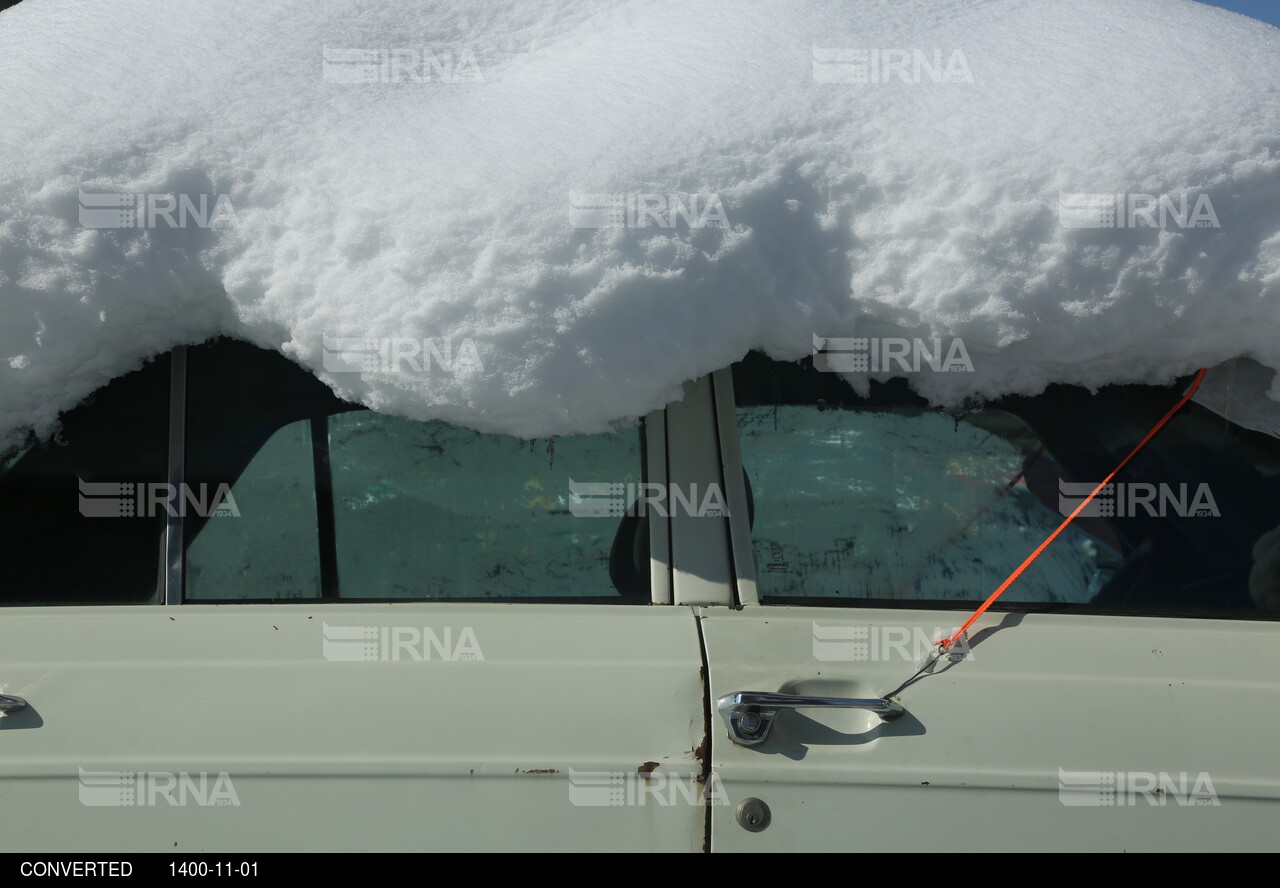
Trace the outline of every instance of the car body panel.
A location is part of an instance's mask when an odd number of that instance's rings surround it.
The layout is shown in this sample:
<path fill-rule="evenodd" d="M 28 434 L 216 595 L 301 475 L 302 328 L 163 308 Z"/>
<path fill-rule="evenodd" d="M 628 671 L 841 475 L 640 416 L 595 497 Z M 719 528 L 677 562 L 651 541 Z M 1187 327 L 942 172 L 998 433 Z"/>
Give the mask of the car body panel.
<path fill-rule="evenodd" d="M 756 501 L 741 456 L 730 370 L 686 384 L 682 399 L 646 417 L 647 483 L 664 487 L 667 510 L 649 508 L 645 538 L 618 533 L 611 556 L 647 568 L 652 604 L 321 600 L 286 603 L 9 607 L 0 612 L 0 693 L 25 698 L 27 708 L 0 717 L 0 849 L 29 851 L 576 850 L 1161 850 L 1266 848 L 1280 811 L 1280 766 L 1274 753 L 1280 685 L 1269 668 L 1280 627 L 1275 621 L 1095 615 L 994 609 L 981 618 L 956 656 L 909 683 L 933 640 L 962 623 L 969 612 L 893 603 L 766 599 L 758 589 L 751 525 Z M 866 710 L 784 710 L 759 747 L 733 744 L 715 707 L 718 697 L 741 691 L 870 698 L 892 693 L 906 714 L 888 723 Z M 702 491 L 720 484 L 727 514 L 689 514 L 673 509 L 672 486 Z M 758 798 L 771 809 L 767 828 L 750 832 L 738 822 L 737 805 Z"/>
<path fill-rule="evenodd" d="M 757 747 L 735 745 L 718 716 L 713 727 L 713 769 L 732 804 L 759 797 L 772 809 L 769 828 L 754 834 L 735 823 L 733 807 L 713 807 L 712 851 L 1217 850 L 1270 848 L 1272 827 L 1280 817 L 1280 762 L 1274 741 L 1280 726 L 1280 678 L 1257 667 L 1270 659 L 1280 636 L 1276 623 L 989 612 L 975 626 L 964 658 L 940 665 L 897 695 L 907 714 L 890 722 L 860 710 L 802 709 L 780 713 L 767 739 Z M 940 631 L 956 626 L 963 613 L 902 609 L 760 607 L 701 611 L 713 700 L 736 691 L 756 691 L 844 697 L 876 697 L 893 691 L 917 671 L 915 658 Z"/>
<path fill-rule="evenodd" d="M 295 605 L 9 608 L 0 620 L 0 692 L 26 699 L 26 709 L 0 717 L 0 847 L 10 851 L 554 850 L 559 849 L 701 851 L 705 834 L 704 810 L 695 804 L 611 803 L 602 785 L 633 782 L 644 767 L 693 780 L 703 767 L 694 754 L 706 738 L 702 662 L 696 621 L 687 607 L 411 603 L 380 605 L 307 603 Z M 195 776 L 192 785 L 167 786 L 184 773 Z M 232 786 L 213 792 L 223 771 Z M 133 793 L 111 797 L 112 786 Z"/>

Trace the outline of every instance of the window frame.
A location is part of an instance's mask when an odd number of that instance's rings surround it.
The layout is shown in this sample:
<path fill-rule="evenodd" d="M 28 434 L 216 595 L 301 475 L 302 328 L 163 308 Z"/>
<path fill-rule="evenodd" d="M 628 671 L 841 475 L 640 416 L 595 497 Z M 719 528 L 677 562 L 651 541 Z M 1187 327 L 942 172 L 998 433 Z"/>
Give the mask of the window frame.
<path fill-rule="evenodd" d="M 321 597 L 288 599 L 187 599 L 186 594 L 186 563 L 184 547 L 185 517 L 180 513 L 166 516 L 158 555 L 161 584 L 156 600 L 140 606 L 291 604 L 470 603 L 519 604 L 638 604 L 642 602 L 620 600 L 615 596 L 585 596 L 573 598 L 532 596 L 518 599 L 339 598 L 331 582 L 336 575 L 335 521 L 328 435 L 328 417 L 312 417 L 312 464 L 315 475 L 317 530 L 321 575 Z M 187 431 L 186 427 L 188 346 L 178 346 L 171 350 L 168 411 L 167 482 L 179 490 L 186 479 Z M 666 516 L 651 511 L 645 516 L 649 524 L 650 591 L 648 605 L 673 605 L 672 557 L 672 524 Z M 645 477 L 649 482 L 666 484 L 668 472 L 668 413 L 664 407 L 644 417 L 642 447 Z"/>
<path fill-rule="evenodd" d="M 729 520 L 733 554 L 734 607 L 853 609 L 880 609 L 972 612 L 981 600 L 952 601 L 814 596 L 761 597 L 758 589 L 752 545 L 751 529 L 746 520 L 747 510 L 737 508 L 736 503 L 746 503 L 746 473 L 742 460 L 731 366 L 715 372 L 716 405 L 721 453 L 731 511 Z M 1018 614 L 1050 614 L 1134 617 L 1280 622 L 1280 612 L 1273 611 L 1169 606 L 1125 607 L 1088 603 L 1009 601 L 1001 599 L 991 606 L 991 612 Z M 1243 428 L 1223 418 L 1233 426 Z"/>

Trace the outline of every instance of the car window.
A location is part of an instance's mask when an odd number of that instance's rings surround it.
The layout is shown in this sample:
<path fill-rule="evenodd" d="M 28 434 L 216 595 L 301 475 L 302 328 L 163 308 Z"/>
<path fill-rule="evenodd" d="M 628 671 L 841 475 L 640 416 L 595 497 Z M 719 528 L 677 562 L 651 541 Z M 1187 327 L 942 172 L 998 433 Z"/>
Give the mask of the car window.
<path fill-rule="evenodd" d="M 861 397 L 838 374 L 816 371 L 811 360 L 791 365 L 753 354 L 733 368 L 741 456 L 755 505 L 752 545 L 758 590 L 764 602 L 817 604 L 909 602 L 914 606 L 969 606 L 986 598 L 1121 460 L 1186 389 L 1185 381 L 1167 387 L 1115 386 L 1092 395 L 1080 389 L 1054 385 L 1041 396 L 1005 398 L 974 410 L 945 414 L 912 394 L 905 380 L 871 384 Z M 1280 611 L 1280 440 L 1240 428 L 1193 403 L 1187 405 L 1004 595 L 1005 604 L 1042 605 L 1085 611 L 1253 616 Z"/>
<path fill-rule="evenodd" d="M 642 480 L 642 429 L 533 442 L 461 428 L 444 422 L 420 422 L 379 414 L 342 401 L 316 380 L 280 356 L 239 344 L 226 343 L 191 351 L 188 373 L 188 481 L 211 490 L 226 485 L 222 514 L 194 515 L 186 523 L 186 597 L 188 601 L 309 599 L 648 600 L 647 583 L 620 590 L 611 577 L 611 558 L 619 545 L 622 516 L 583 517 L 569 483 L 636 484 Z"/>
<path fill-rule="evenodd" d="M 285 424 L 260 445 L 236 478 L 228 471 L 223 477 L 234 481 L 214 481 L 214 485 L 228 483 L 224 514 L 187 517 L 185 596 L 188 600 L 254 598 L 321 598 L 320 543 L 318 533 L 311 421 L 299 420 Z M 218 477 L 218 467 L 188 461 L 202 470 L 200 477 Z"/>
<path fill-rule="evenodd" d="M 383 415 L 337 398 L 329 388 L 278 353 L 226 339 L 186 349 L 183 481 L 168 484 L 171 359 L 166 355 L 107 385 L 65 416 L 58 436 L 0 453 L 0 604 L 159 604 L 166 565 L 166 521 L 181 534 L 183 600 L 190 602 L 437 599 L 643 603 L 649 601 L 648 519 L 621 508 L 590 509 L 617 497 L 581 497 L 582 486 L 636 491 L 644 480 L 643 425 L 613 433 L 535 441 Z"/>
<path fill-rule="evenodd" d="M 483 434 L 441 422 L 420 423 L 363 411 L 335 416 L 331 432 L 338 571 L 344 595 L 357 597 L 500 598 L 572 598 L 609 593 L 609 560 L 620 519 L 574 515 L 570 481 L 628 483 L 641 481 L 640 431 L 558 438 L 553 446 L 502 435 Z"/>
<path fill-rule="evenodd" d="M 162 491 L 167 469 L 169 358 L 164 355 L 136 371 L 116 379 L 62 417 L 60 430 L 50 440 L 32 441 L 0 457 L 0 604 L 128 604 L 158 601 L 164 512 L 150 493 Z"/>

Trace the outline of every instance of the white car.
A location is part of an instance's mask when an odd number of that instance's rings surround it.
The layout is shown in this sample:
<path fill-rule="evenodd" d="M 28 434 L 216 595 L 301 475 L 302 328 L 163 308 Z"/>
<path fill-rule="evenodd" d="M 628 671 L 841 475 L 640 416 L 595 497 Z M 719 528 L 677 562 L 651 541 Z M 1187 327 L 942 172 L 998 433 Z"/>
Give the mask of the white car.
<path fill-rule="evenodd" d="M 858 395 L 839 375 L 757 354 L 687 386 L 682 399 L 613 434 L 528 441 L 378 414 L 343 401 L 281 355 L 226 339 L 175 351 L 112 383 L 67 416 L 59 439 L 0 457 L 0 847 L 7 851 L 596 850 L 1263 850 L 1280 818 L 1280 765 L 1274 752 L 1280 692 L 1273 676 L 1280 590 L 1280 441 L 1188 403 L 957 644 L 919 676 L 919 664 L 1103 479 L 1186 389 L 1124 386 L 1093 394 L 1063 386 L 952 415 L 929 409 L 900 379 Z"/>

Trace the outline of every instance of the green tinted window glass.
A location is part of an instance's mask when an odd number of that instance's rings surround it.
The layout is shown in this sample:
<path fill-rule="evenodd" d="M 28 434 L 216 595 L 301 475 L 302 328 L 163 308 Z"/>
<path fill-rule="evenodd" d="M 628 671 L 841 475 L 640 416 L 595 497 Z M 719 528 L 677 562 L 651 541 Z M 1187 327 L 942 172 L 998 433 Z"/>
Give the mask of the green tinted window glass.
<path fill-rule="evenodd" d="M 333 416 L 330 431 L 338 574 L 343 597 L 399 598 L 403 597 L 503 599 L 596 597 L 615 593 L 610 583 L 610 558 L 620 519 L 574 515 L 569 482 L 638 482 L 641 462 L 638 431 L 560 438 L 553 445 L 482 433 L 439 422 L 414 422 L 364 411 Z"/>
<path fill-rule="evenodd" d="M 231 599 L 317 598 L 321 596 L 320 556 L 310 420 L 299 420 L 279 428 L 259 449 L 223 498 L 221 514 L 216 508 L 186 549 L 186 599 L 190 600 Z"/>
<path fill-rule="evenodd" d="M 378 414 L 340 400 L 314 378 L 279 355 L 238 343 L 222 342 L 190 350 L 188 371 L 187 482 L 223 508 L 189 511 L 184 519 L 186 600 L 393 599 L 568 600 L 640 601 L 648 599 L 647 538 L 643 521 L 615 510 L 600 517 L 579 506 L 569 482 L 636 486 L 642 479 L 642 429 L 535 442 L 473 431 L 441 422 L 419 422 Z"/>
<path fill-rule="evenodd" d="M 929 408 L 902 380 L 870 385 L 867 396 L 859 396 L 839 375 L 752 355 L 733 369 L 742 459 L 754 498 L 753 553 L 759 591 L 765 601 L 822 603 L 899 601 L 960 607 L 982 601 L 1071 513 L 1089 491 L 1111 472 L 1182 393 L 1186 385 L 1109 387 L 1095 394 L 1059 385 L 1036 397 L 1012 397 L 953 415 Z M 1236 426 L 1195 404 L 1187 404 L 1005 593 L 1003 603 L 1050 604 L 1080 610 L 1233 616 L 1280 612 L 1280 439 Z"/>

